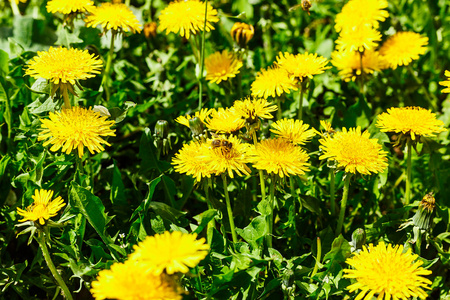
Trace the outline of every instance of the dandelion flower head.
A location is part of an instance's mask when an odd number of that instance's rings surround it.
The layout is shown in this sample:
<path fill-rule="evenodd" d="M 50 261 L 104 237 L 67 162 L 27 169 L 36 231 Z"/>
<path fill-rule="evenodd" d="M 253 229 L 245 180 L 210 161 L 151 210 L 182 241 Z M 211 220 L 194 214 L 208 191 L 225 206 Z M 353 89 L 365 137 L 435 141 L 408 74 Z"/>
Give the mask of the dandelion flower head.
<path fill-rule="evenodd" d="M 195 117 L 199 118 L 202 123 L 204 123 L 206 118 L 211 112 L 213 110 L 204 108 L 199 111 L 195 112 L 194 115 L 191 115 L 179 116 L 175 121 L 187 127 L 191 127 L 189 125 L 189 120 L 190 120 Z"/>
<path fill-rule="evenodd" d="M 446 78 L 447 76 L 447 80 L 445 81 L 440 81 L 439 84 L 445 87 L 447 87 L 440 92 L 445 93 L 450 93 L 450 71 L 446 70 L 445 73 Z"/>
<path fill-rule="evenodd" d="M 73 0 L 69 1 L 65 0 L 50 0 L 47 4 L 46 8 L 49 13 L 60 13 L 68 15 L 68 14 L 82 12 L 90 11 L 90 9 L 94 7 L 94 4 L 92 0 Z"/>
<path fill-rule="evenodd" d="M 156 275 L 147 271 L 147 266 L 131 260 L 128 260 L 123 263 L 115 263 L 108 269 L 103 270 L 98 273 L 96 280 L 92 282 L 90 290 L 95 300 L 113 299 L 126 300 L 134 299 L 139 300 L 158 300 L 162 299 L 169 300 L 182 300 L 181 289 L 172 278 L 164 274 Z M 158 253 L 160 256 L 162 253 Z"/>
<path fill-rule="evenodd" d="M 293 175 L 302 175 L 309 170 L 309 162 L 308 164 L 309 155 L 299 146 L 297 146 L 287 139 L 281 138 L 274 138 L 263 140 L 254 146 L 251 153 L 251 160 L 255 168 L 259 170 L 264 170 L 268 173 L 277 175 L 281 177 Z"/>
<path fill-rule="evenodd" d="M 25 218 L 18 221 L 20 222 L 31 221 L 35 222 L 39 220 L 39 225 L 44 225 L 47 220 L 52 217 L 57 215 L 58 211 L 65 206 L 63 199 L 59 196 L 52 200 L 53 194 L 54 193 L 52 190 L 36 189 L 35 193 L 32 197 L 34 203 L 26 208 L 26 210 L 20 209 L 22 208 L 17 208 L 18 214 Z"/>
<path fill-rule="evenodd" d="M 345 169 L 345 172 L 352 173 L 359 173 L 365 175 L 369 175 L 372 173 L 381 173 L 386 169 L 387 165 L 386 151 L 382 150 L 382 146 L 378 143 L 378 139 L 370 139 L 370 134 L 366 131 L 361 134 L 361 126 L 356 128 L 351 128 L 348 130 L 344 127 L 341 132 L 334 133 L 333 136 L 324 136 L 319 142 L 322 144 L 321 149 L 324 153 L 318 159 L 329 159 L 337 162 L 337 167 Z"/>
<path fill-rule="evenodd" d="M 127 5 L 122 3 L 103 3 L 98 7 L 96 7 L 90 11 L 90 15 L 85 19 L 86 25 L 88 27 L 96 27 L 99 25 L 101 25 L 105 31 L 112 29 L 116 31 L 121 30 L 121 31 L 137 33 L 141 32 L 142 27 L 136 17 Z"/>
<path fill-rule="evenodd" d="M 153 236 L 148 236 L 142 241 L 133 247 L 135 251 L 129 257 L 129 259 L 138 263 L 146 266 L 147 271 L 155 275 L 160 275 L 165 271 L 166 274 L 173 274 L 178 272 L 187 273 L 189 269 L 198 265 L 200 261 L 204 259 L 208 253 L 210 248 L 203 238 L 197 240 L 197 234 L 187 234 L 179 231 L 169 232 L 167 231 L 162 234 L 157 234 Z"/>
<path fill-rule="evenodd" d="M 239 69 L 244 65 L 241 61 L 234 57 L 232 53 L 228 52 L 228 50 L 224 50 L 221 52 L 216 52 L 212 54 L 205 59 L 205 67 L 207 74 L 205 79 L 218 84 L 222 81 L 226 81 L 230 78 L 235 77 L 239 73 Z"/>
<path fill-rule="evenodd" d="M 192 141 L 189 143 L 184 145 L 182 149 L 176 154 L 172 162 L 174 166 L 175 171 L 179 173 L 184 173 L 193 177 L 198 182 L 203 178 L 207 177 L 209 178 L 213 172 L 210 163 L 210 157 L 209 153 L 210 149 L 210 144 L 196 141 Z"/>
<path fill-rule="evenodd" d="M 355 299 L 371 299 L 375 296 L 379 299 L 402 299 L 406 300 L 415 297 L 422 299 L 427 299 L 427 294 L 423 289 L 430 289 L 429 286 L 432 282 L 423 276 L 433 273 L 421 267 L 422 261 L 417 259 L 418 255 L 412 253 L 410 247 L 405 253 L 403 245 L 398 245 L 394 246 L 380 242 L 376 247 L 369 243 L 369 246 L 363 246 L 362 251 L 347 259 L 346 261 L 353 269 L 344 269 L 344 277 L 355 279 L 356 282 L 348 287 L 350 292 L 362 290 Z"/>
<path fill-rule="evenodd" d="M 269 130 L 274 133 L 277 137 L 285 139 L 297 145 L 303 145 L 311 140 L 316 134 L 314 129 L 309 129 L 309 124 L 304 124 L 302 120 L 285 119 L 279 120 L 271 125 L 273 128 Z"/>
<path fill-rule="evenodd" d="M 338 33 L 344 29 L 368 25 L 374 28 L 378 28 L 379 22 L 383 22 L 389 15 L 388 11 L 384 10 L 388 7 L 388 0 L 350 0 L 343 8 L 341 12 L 336 16 L 335 24 L 335 28 Z"/>
<path fill-rule="evenodd" d="M 350 81 L 355 81 L 356 77 L 361 75 L 363 71 L 365 75 L 366 74 L 371 74 L 375 71 L 380 71 L 384 66 L 384 61 L 377 51 L 367 50 L 363 52 L 362 63 L 363 68 L 361 72 L 361 53 L 356 51 L 334 51 L 331 55 L 332 60 L 331 61 L 334 66 L 339 70 L 339 74 L 346 82 Z"/>
<path fill-rule="evenodd" d="M 241 116 L 234 107 L 225 109 L 223 108 L 218 108 L 217 110 L 213 110 L 206 120 L 206 126 L 210 129 L 218 133 L 231 133 L 235 132 L 239 130 L 245 126 L 245 120 Z"/>
<path fill-rule="evenodd" d="M 269 119 L 273 118 L 271 113 L 277 110 L 278 107 L 269 102 L 265 99 L 257 98 L 251 98 L 249 97 L 243 100 L 238 100 L 234 102 L 233 106 L 237 113 L 244 119 L 251 123 L 256 121 L 259 118 L 265 119 Z"/>
<path fill-rule="evenodd" d="M 49 119 L 41 119 L 41 126 L 42 130 L 39 134 L 38 141 L 46 140 L 43 145 L 45 146 L 52 144 L 50 151 L 58 151 L 59 149 L 67 154 L 71 153 L 74 150 L 78 150 L 78 154 L 81 159 L 84 153 L 84 147 L 87 147 L 90 153 L 101 152 L 104 148 L 102 144 L 111 145 L 101 137 L 108 136 L 115 136 L 115 129 L 110 129 L 115 121 L 107 121 L 108 116 L 103 116 L 93 110 L 79 107 L 73 107 L 70 109 L 63 109 L 62 111 L 54 113 L 52 112 L 49 113 Z"/>
<path fill-rule="evenodd" d="M 73 48 L 69 49 L 61 47 L 56 48 L 50 47 L 48 51 L 38 51 L 36 56 L 28 62 L 25 74 L 37 79 L 42 78 L 46 79 L 55 84 L 69 84 L 74 85 L 77 80 L 82 80 L 93 77 L 100 73 L 100 69 L 102 68 L 102 61 L 98 58 L 94 57 L 94 54 L 90 54 L 87 50 L 81 50 Z"/>
<path fill-rule="evenodd" d="M 252 96 L 257 97 L 264 98 L 280 96 L 284 93 L 289 94 L 291 90 L 297 91 L 297 82 L 295 78 L 291 77 L 285 69 L 277 67 L 270 67 L 267 69 L 261 69 L 257 74 L 255 81 L 252 83 L 251 88 Z"/>
<path fill-rule="evenodd" d="M 254 34 L 254 27 L 250 24 L 248 24 L 240 22 L 236 22 L 232 27 L 230 33 L 234 41 L 239 45 L 244 46 L 253 38 Z"/>
<path fill-rule="evenodd" d="M 280 52 L 277 58 L 276 63 L 279 67 L 285 69 L 289 75 L 295 78 L 300 81 L 307 77 L 307 78 L 312 79 L 314 75 L 322 74 L 326 70 L 332 67 L 326 65 L 328 64 L 328 60 L 325 58 L 316 54 L 305 52 L 307 53 L 294 55 L 286 52 L 284 54 Z"/>
<path fill-rule="evenodd" d="M 160 24 L 158 28 L 160 31 L 167 30 L 167 35 L 171 32 L 178 33 L 183 37 L 189 38 L 192 33 L 194 35 L 198 32 L 203 31 L 205 19 L 205 6 L 204 2 L 197 0 L 176 0 L 178 1 L 171 2 L 161 13 L 159 17 Z M 207 7 L 206 25 L 204 29 L 208 32 L 214 29 L 213 23 L 220 21 L 217 15 L 217 11 L 208 2 Z"/>
<path fill-rule="evenodd" d="M 339 37 L 336 41 L 336 49 L 340 51 L 356 51 L 363 52 L 366 50 L 371 50 L 375 49 L 378 45 L 378 43 L 381 39 L 381 34 L 378 30 L 371 26 L 367 25 L 362 26 L 347 28 L 342 31 L 341 32 Z"/>
<path fill-rule="evenodd" d="M 399 32 L 389 38 L 384 42 L 379 51 L 386 61 L 389 66 L 393 69 L 397 69 L 397 66 L 408 65 L 413 61 L 411 60 L 416 60 L 427 51 L 428 37 L 423 37 L 419 34 L 414 32 Z"/>
<path fill-rule="evenodd" d="M 382 132 L 390 132 L 401 133 L 406 135 L 410 135 L 412 140 L 414 140 L 418 137 L 422 136 L 429 137 L 434 136 L 438 133 L 446 131 L 443 121 L 436 119 L 436 115 L 429 110 L 419 107 L 409 107 L 395 108 L 395 107 L 387 110 L 387 112 L 383 113 L 378 116 L 376 126 L 379 127 Z"/>

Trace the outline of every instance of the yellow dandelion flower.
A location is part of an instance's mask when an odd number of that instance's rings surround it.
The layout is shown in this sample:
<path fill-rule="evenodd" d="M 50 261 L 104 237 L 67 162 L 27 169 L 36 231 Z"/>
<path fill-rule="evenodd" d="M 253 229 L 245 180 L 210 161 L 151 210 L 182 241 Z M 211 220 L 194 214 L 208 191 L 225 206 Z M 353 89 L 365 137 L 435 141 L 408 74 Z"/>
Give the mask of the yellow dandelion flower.
<path fill-rule="evenodd" d="M 331 123 L 325 120 L 320 120 L 320 126 L 325 129 L 325 132 L 319 131 L 314 129 L 315 133 L 323 137 L 327 136 L 331 136 L 336 132 L 332 127 Z"/>
<path fill-rule="evenodd" d="M 233 107 L 236 111 L 238 115 L 239 115 L 248 122 L 251 123 L 255 122 L 258 118 L 269 119 L 273 118 L 272 113 L 278 109 L 277 105 L 272 104 L 265 99 L 255 98 L 252 99 L 249 97 L 243 100 L 238 100 L 234 102 Z"/>
<path fill-rule="evenodd" d="M 144 24 L 144 28 L 143 32 L 145 36 L 147 39 L 156 37 L 157 33 L 157 23 L 155 22 L 151 22 Z"/>
<path fill-rule="evenodd" d="M 92 0 L 73 0 L 69 1 L 65 0 L 50 0 L 47 4 L 46 8 L 49 13 L 60 13 L 64 14 L 79 13 L 90 11 L 90 9 L 94 7 L 94 4 Z"/>
<path fill-rule="evenodd" d="M 339 37 L 336 41 L 336 49 L 340 51 L 356 51 L 363 52 L 366 50 L 371 50 L 377 47 L 378 43 L 381 39 L 381 33 L 373 27 L 368 25 L 362 26 L 347 28 L 341 32 Z"/>
<path fill-rule="evenodd" d="M 132 33 L 141 32 L 141 25 L 133 13 L 128 6 L 122 3 L 102 3 L 100 7 L 95 7 L 90 11 L 90 15 L 85 19 L 86 25 L 88 27 L 96 27 L 100 24 L 105 31 L 112 29 L 116 31 L 120 30 L 127 32 L 131 31 Z"/>
<path fill-rule="evenodd" d="M 220 108 L 216 109 L 218 110 L 213 110 L 210 115 L 206 119 L 206 126 L 210 129 L 216 132 L 221 133 L 232 133 L 237 131 L 245 126 L 245 121 L 240 115 L 234 108 L 226 108 L 228 109 Z"/>
<path fill-rule="evenodd" d="M 279 120 L 271 125 L 274 128 L 269 130 L 276 134 L 278 138 L 285 139 L 297 145 L 303 145 L 311 140 L 316 134 L 314 129 L 308 129 L 310 125 L 304 124 L 302 120 L 285 119 Z"/>
<path fill-rule="evenodd" d="M 285 139 L 281 138 L 277 138 L 275 139 L 270 139 L 264 140 L 254 146 L 251 153 L 251 160 L 255 168 L 259 170 L 265 170 L 268 174 L 272 173 L 281 177 L 293 175 L 302 175 L 309 170 L 309 162 L 308 164 L 309 155 L 300 147 Z"/>
<path fill-rule="evenodd" d="M 258 72 L 255 80 L 251 86 L 252 96 L 257 97 L 263 98 L 267 99 L 269 96 L 273 97 L 280 96 L 284 93 L 289 94 L 291 90 L 297 90 L 297 82 L 294 78 L 290 77 L 286 70 L 278 67 L 270 67 L 267 69 L 262 69 Z"/>
<path fill-rule="evenodd" d="M 236 43 L 242 47 L 246 47 L 244 46 L 251 40 L 254 35 L 254 28 L 252 25 L 244 23 L 238 22 L 236 22 L 232 27 L 230 33 L 233 39 Z"/>
<path fill-rule="evenodd" d="M 405 65 L 405 66 L 410 64 L 412 60 L 416 60 L 427 51 L 428 37 L 423 37 L 419 34 L 414 32 L 398 32 L 385 41 L 381 47 L 379 51 L 386 61 L 389 66 L 393 69 L 395 69 L 399 66 Z"/>
<path fill-rule="evenodd" d="M 344 277 L 354 279 L 357 281 L 348 287 L 350 292 L 362 290 L 355 299 L 371 299 L 376 296 L 380 300 L 401 299 L 410 299 L 415 296 L 423 299 L 427 299 L 427 294 L 423 289 L 430 289 L 429 285 L 433 282 L 422 276 L 431 274 L 432 272 L 421 267 L 422 261 L 417 259 L 418 255 L 412 253 L 410 247 L 405 253 L 403 245 L 398 245 L 394 246 L 380 242 L 376 247 L 369 243 L 369 246 L 363 246 L 363 250 L 345 261 L 354 268 L 350 269 L 344 269 Z"/>
<path fill-rule="evenodd" d="M 162 234 L 157 234 L 153 236 L 148 236 L 142 241 L 133 247 L 135 251 L 129 256 L 129 260 L 134 261 L 146 267 L 146 271 L 155 275 L 159 275 L 163 273 L 172 274 L 179 272 L 186 273 L 192 268 L 198 265 L 200 261 L 204 259 L 208 253 L 210 248 L 205 242 L 204 238 L 197 240 L 197 234 L 186 234 L 179 231 L 169 232 L 167 231 Z"/>
<path fill-rule="evenodd" d="M 18 4 L 20 3 L 18 2 L 24 3 L 28 2 L 26 1 L 28 0 L 15 0 L 15 3 Z"/>
<path fill-rule="evenodd" d="M 446 70 L 445 73 L 446 78 L 447 76 L 447 80 L 445 81 L 440 81 L 439 84 L 445 87 L 447 87 L 440 92 L 445 93 L 450 93 L 450 71 Z"/>
<path fill-rule="evenodd" d="M 189 120 L 190 120 L 195 117 L 199 118 L 200 119 L 202 123 L 204 123 L 206 118 L 212 111 L 212 109 L 208 109 L 204 108 L 199 111 L 195 112 L 194 115 L 190 116 L 192 115 L 179 116 L 175 121 L 189 128 Z"/>
<path fill-rule="evenodd" d="M 321 149 L 324 153 L 318 159 L 325 159 L 336 160 L 338 168 L 344 168 L 345 172 L 357 174 L 357 172 L 361 174 L 368 175 L 372 173 L 380 173 L 384 171 L 388 165 L 386 156 L 387 152 L 382 150 L 382 146 L 378 143 L 378 139 L 370 139 L 370 134 L 366 131 L 361 134 L 361 126 L 356 128 L 351 128 L 348 130 L 344 127 L 341 132 L 337 132 L 332 136 L 324 136 L 319 142 L 322 144 Z"/>
<path fill-rule="evenodd" d="M 93 110 L 79 107 L 73 107 L 70 109 L 64 109 L 57 113 L 49 112 L 50 119 L 41 119 L 41 126 L 42 130 L 39 135 L 38 140 L 46 140 L 43 145 L 45 146 L 52 144 L 50 151 L 57 151 L 60 149 L 67 154 L 70 153 L 77 148 L 80 159 L 84 153 L 84 147 L 87 147 L 90 153 L 100 152 L 104 150 L 102 144 L 111 145 L 103 139 L 102 136 L 115 136 L 115 129 L 110 129 L 115 121 L 107 121 L 108 116 L 103 116 Z"/>
<path fill-rule="evenodd" d="M 42 78 L 46 79 L 55 84 L 69 84 L 74 85 L 77 80 L 82 80 L 93 77 L 100 73 L 102 62 L 99 58 L 94 57 L 94 54 L 89 54 L 88 50 L 69 49 L 61 47 L 58 48 L 50 47 L 48 51 L 38 51 L 36 56 L 27 63 L 27 69 L 25 69 L 25 74 L 37 79 Z"/>
<path fill-rule="evenodd" d="M 434 136 L 438 133 L 446 131 L 443 121 L 436 119 L 436 115 L 429 110 L 419 107 L 409 107 L 395 108 L 395 107 L 387 110 L 387 112 L 383 113 L 378 116 L 376 126 L 379 127 L 381 132 L 389 132 L 400 133 L 411 136 L 413 141 L 421 136 L 429 137 Z"/>
<path fill-rule="evenodd" d="M 246 164 L 249 162 L 249 158 L 248 153 L 250 149 L 250 145 L 241 142 L 237 137 L 231 136 L 227 138 L 220 136 L 221 137 L 207 141 L 211 144 L 209 154 L 209 164 L 213 173 L 216 175 L 220 175 L 226 172 L 230 178 L 234 178 L 233 171 L 239 176 L 250 175 L 251 171 Z"/>
<path fill-rule="evenodd" d="M 47 220 L 52 217 L 57 215 L 58 211 L 65 206 L 63 199 L 59 196 L 52 200 L 53 194 L 54 192 L 51 190 L 46 190 L 42 189 L 40 190 L 36 189 L 35 193 L 32 197 L 34 203 L 26 208 L 26 210 L 20 209 L 22 208 L 17 208 L 17 213 L 25 218 L 18 221 L 20 222 L 31 221 L 36 222 L 38 219 L 40 225 L 44 225 Z"/>
<path fill-rule="evenodd" d="M 185 173 L 193 177 L 198 181 L 205 177 L 210 177 L 213 172 L 210 163 L 210 157 L 209 153 L 211 144 L 207 143 L 203 143 L 195 141 L 191 141 L 190 143 L 184 145 L 182 149 L 176 154 L 172 162 L 174 166 L 175 171 L 179 173 Z"/>
<path fill-rule="evenodd" d="M 338 51 L 334 51 L 331 55 L 332 60 L 331 61 L 334 66 L 339 70 L 339 74 L 346 82 L 350 81 L 355 81 L 356 77 L 361 75 L 362 73 L 367 74 L 372 74 L 376 71 L 380 71 L 384 66 L 384 61 L 377 51 L 367 50 L 363 52 L 362 63 L 363 68 L 361 72 L 361 56 L 360 52 L 354 51 L 344 51 L 346 52 Z"/>
<path fill-rule="evenodd" d="M 108 269 L 103 270 L 98 273 L 96 280 L 92 282 L 90 290 L 95 300 L 113 299 L 124 300 L 159 300 L 163 299 L 168 300 L 182 300 L 182 290 L 173 279 L 164 274 L 158 275 L 147 272 L 147 266 L 131 260 L 128 260 L 123 263 L 115 263 Z M 166 248 L 163 253 L 157 253 L 156 256 L 160 256 L 168 251 Z"/>
<path fill-rule="evenodd" d="M 378 29 L 379 26 L 379 22 L 383 22 L 389 15 L 388 11 L 384 10 L 388 7 L 388 0 L 350 0 L 343 8 L 341 12 L 336 17 L 335 23 L 335 28 L 338 33 L 344 29 L 368 25 Z"/>
<path fill-rule="evenodd" d="M 183 37 L 189 38 L 191 34 L 195 34 L 198 32 L 203 31 L 205 19 L 205 5 L 202 1 L 196 0 L 176 0 L 178 1 L 171 2 L 161 13 L 159 17 L 160 24 L 158 28 L 160 31 L 167 30 L 167 35 L 171 32 L 178 33 Z M 217 11 L 208 2 L 207 9 L 207 13 L 205 30 L 208 32 L 214 29 L 213 23 L 218 22 Z"/>
<path fill-rule="evenodd" d="M 289 75 L 301 81 L 306 77 L 312 79 L 314 75 L 322 74 L 326 70 L 332 68 L 329 66 L 325 66 L 328 64 L 328 60 L 325 58 L 316 54 L 306 52 L 305 54 L 299 54 L 295 55 L 285 52 L 284 55 L 281 51 L 277 58 L 276 64 L 281 68 L 285 69 Z"/>
<path fill-rule="evenodd" d="M 226 81 L 230 78 L 234 77 L 239 73 L 239 69 L 243 66 L 243 63 L 239 60 L 233 57 L 233 54 L 228 52 L 228 50 L 224 50 L 221 52 L 216 52 L 209 56 L 205 60 L 205 67 L 207 74 L 205 79 L 218 84 L 222 81 Z"/>

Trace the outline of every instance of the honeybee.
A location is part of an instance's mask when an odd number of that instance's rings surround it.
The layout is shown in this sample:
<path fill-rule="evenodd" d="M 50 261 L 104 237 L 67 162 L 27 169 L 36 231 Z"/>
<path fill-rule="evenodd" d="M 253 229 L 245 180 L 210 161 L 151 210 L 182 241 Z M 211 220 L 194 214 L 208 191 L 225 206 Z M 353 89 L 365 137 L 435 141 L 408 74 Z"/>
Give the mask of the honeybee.
<path fill-rule="evenodd" d="M 224 139 L 219 138 L 215 138 L 217 139 L 212 140 L 211 144 L 213 148 L 219 148 L 219 147 L 227 151 L 230 151 L 232 148 L 232 143 Z"/>
<path fill-rule="evenodd" d="M 301 3 L 290 8 L 289 11 L 294 11 L 301 7 L 303 11 L 307 12 L 309 16 L 310 14 L 309 9 L 310 9 L 312 5 L 311 0 L 301 0 Z"/>

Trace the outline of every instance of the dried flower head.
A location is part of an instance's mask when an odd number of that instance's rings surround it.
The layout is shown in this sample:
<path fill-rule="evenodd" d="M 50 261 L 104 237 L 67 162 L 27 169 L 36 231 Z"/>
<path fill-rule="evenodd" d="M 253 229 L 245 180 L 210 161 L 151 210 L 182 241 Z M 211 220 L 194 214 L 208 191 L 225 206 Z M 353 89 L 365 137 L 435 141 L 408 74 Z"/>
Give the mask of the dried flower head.
<path fill-rule="evenodd" d="M 231 35 L 234 41 L 243 48 L 247 45 L 247 44 L 252 38 L 254 34 L 254 28 L 252 25 L 244 23 L 238 22 L 236 22 L 233 26 L 230 32 Z"/>

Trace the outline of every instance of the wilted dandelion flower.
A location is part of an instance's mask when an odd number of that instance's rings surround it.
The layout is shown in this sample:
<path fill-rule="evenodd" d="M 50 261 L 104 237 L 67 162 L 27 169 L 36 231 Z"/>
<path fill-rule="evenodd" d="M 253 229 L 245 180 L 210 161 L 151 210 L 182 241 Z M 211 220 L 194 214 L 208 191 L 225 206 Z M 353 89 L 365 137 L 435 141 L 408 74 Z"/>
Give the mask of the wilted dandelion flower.
<path fill-rule="evenodd" d="M 254 34 L 254 28 L 252 25 L 240 22 L 236 22 L 232 27 L 230 33 L 233 39 L 236 43 L 242 47 L 246 47 L 245 46 L 252 38 Z"/>
<path fill-rule="evenodd" d="M 388 300 L 393 299 L 410 299 L 415 296 L 423 299 L 427 298 L 427 293 L 422 289 L 430 289 L 431 281 L 423 276 L 433 273 L 420 266 L 424 263 L 418 259 L 418 255 L 412 253 L 410 247 L 405 253 L 403 245 L 397 245 L 393 247 L 389 243 L 387 246 L 381 241 L 376 247 L 369 243 L 369 246 L 363 246 L 362 251 L 347 259 L 346 261 L 353 269 L 344 269 L 345 274 L 344 277 L 354 279 L 357 281 L 347 288 L 352 292 L 362 290 L 355 299 L 371 299 L 375 297 Z"/>
<path fill-rule="evenodd" d="M 255 81 L 252 83 L 251 88 L 252 96 L 259 97 L 267 99 L 269 96 L 273 97 L 280 96 L 284 93 L 289 94 L 291 90 L 297 90 L 297 82 L 294 78 L 290 77 L 286 70 L 278 67 L 270 67 L 267 69 L 261 69 L 257 74 Z"/>
<path fill-rule="evenodd" d="M 175 171 L 179 173 L 185 173 L 193 177 L 198 181 L 205 177 L 210 177 L 213 172 L 210 163 L 210 157 L 209 152 L 211 147 L 210 143 L 203 143 L 195 141 L 191 141 L 190 143 L 184 145 L 182 149 L 176 154 L 172 162 L 174 166 Z"/>
<path fill-rule="evenodd" d="M 57 12 L 68 15 L 68 14 L 75 13 L 80 13 L 88 11 L 90 11 L 90 9 L 94 7 L 94 4 L 92 0 L 73 0 L 69 1 L 65 0 L 50 0 L 47 4 L 46 8 L 49 13 L 57 13 Z"/>
<path fill-rule="evenodd" d="M 373 27 L 368 25 L 353 27 L 342 30 L 339 37 L 336 41 L 336 49 L 342 51 L 356 51 L 363 52 L 366 50 L 371 50 L 377 47 L 378 43 L 381 39 L 381 34 L 378 30 Z"/>
<path fill-rule="evenodd" d="M 363 68 L 361 72 L 361 53 L 356 51 L 334 51 L 331 55 L 332 60 L 331 61 L 334 66 L 339 70 L 339 75 L 347 82 L 351 80 L 355 81 L 356 77 L 361 75 L 362 73 L 367 74 L 371 74 L 375 71 L 379 71 L 383 68 L 385 64 L 383 59 L 378 52 L 370 50 L 366 50 L 363 54 L 362 61 L 362 66 Z"/>
<path fill-rule="evenodd" d="M 412 60 L 416 60 L 427 51 L 428 37 L 423 37 L 419 34 L 414 32 L 398 32 L 385 41 L 381 47 L 379 51 L 386 61 L 389 66 L 393 69 L 395 69 L 399 66 L 405 65 L 405 66 L 410 64 Z"/>
<path fill-rule="evenodd" d="M 366 175 L 370 175 L 372 173 L 380 173 L 384 171 L 388 165 L 386 156 L 387 152 L 382 150 L 382 146 L 378 143 L 378 139 L 370 139 L 370 134 L 366 131 L 361 134 L 361 126 L 356 128 L 351 128 L 348 130 L 344 127 L 341 132 L 334 133 L 333 136 L 324 136 L 319 142 L 322 144 L 321 149 L 324 153 L 318 159 L 329 159 L 337 162 L 337 168 L 344 168 L 347 173 L 358 173 Z"/>
<path fill-rule="evenodd" d="M 216 52 L 212 54 L 205 59 L 205 67 L 207 74 L 205 79 L 218 84 L 222 81 L 226 81 L 230 78 L 235 77 L 239 73 L 239 69 L 244 65 L 241 61 L 234 57 L 232 53 L 228 52 L 228 50 L 224 50 L 221 52 Z"/>
<path fill-rule="evenodd" d="M 237 111 L 233 108 L 229 108 L 225 109 L 223 108 L 218 108 L 217 110 L 213 110 L 206 120 L 206 126 L 210 129 L 218 133 L 231 133 L 237 131 L 245 126 L 245 121 Z"/>
<path fill-rule="evenodd" d="M 187 234 L 179 231 L 169 232 L 167 231 L 162 234 L 157 234 L 153 236 L 148 236 L 138 244 L 133 246 L 134 252 L 129 256 L 129 260 L 134 261 L 146 267 L 144 273 L 151 273 L 155 275 L 159 275 L 164 272 L 167 274 L 173 274 L 178 272 L 187 273 L 189 269 L 197 266 L 199 262 L 205 258 L 208 253 L 210 248 L 208 244 L 205 244 L 205 238 L 197 239 L 197 234 Z"/>
<path fill-rule="evenodd" d="M 274 139 L 269 139 L 263 140 L 252 148 L 251 159 L 254 167 L 259 170 L 264 170 L 268 173 L 277 175 L 281 177 L 293 175 L 302 175 L 309 170 L 309 162 L 308 164 L 309 155 L 300 147 L 293 144 L 292 142 L 282 138 L 276 138 Z"/>
<path fill-rule="evenodd" d="M 31 221 L 35 222 L 39 220 L 39 225 L 44 225 L 47 220 L 52 217 L 57 215 L 58 211 L 65 206 L 63 199 L 59 196 L 52 200 L 53 194 L 54 192 L 51 190 L 46 190 L 42 189 L 40 190 L 36 189 L 35 193 L 32 197 L 34 203 L 26 208 L 26 210 L 20 209 L 22 208 L 17 208 L 18 214 L 25 218 L 18 221 L 20 222 Z"/>
<path fill-rule="evenodd" d="M 447 76 L 447 80 L 445 81 L 440 81 L 439 84 L 445 87 L 447 87 L 440 92 L 445 93 L 450 93 L 450 71 L 446 70 L 445 73 L 446 78 Z"/>
<path fill-rule="evenodd" d="M 171 277 L 164 274 L 156 275 L 147 271 L 147 265 L 132 260 L 128 260 L 123 263 L 115 263 L 108 269 L 103 270 L 98 273 L 96 280 L 92 282 L 90 290 L 95 300 L 111 299 L 124 300 L 138 299 L 141 300 L 182 300 L 182 290 Z M 156 257 L 166 253 L 168 249 L 164 249 L 165 252 L 157 253 Z"/>
<path fill-rule="evenodd" d="M 384 10 L 388 7 L 388 0 L 350 0 L 342 9 L 342 10 L 336 17 L 335 23 L 335 28 L 337 32 L 350 28 L 368 25 L 373 27 L 378 28 L 380 22 L 384 21 L 389 15 L 388 11 Z"/>
<path fill-rule="evenodd" d="M 101 137 L 110 136 L 115 136 L 115 129 L 110 129 L 115 121 L 107 121 L 107 116 L 102 116 L 97 112 L 92 111 L 94 110 L 78 107 L 73 107 L 70 109 L 64 109 L 57 113 L 49 112 L 50 119 L 41 119 L 41 126 L 42 130 L 39 135 L 38 140 L 46 140 L 43 145 L 46 146 L 52 143 L 51 151 L 57 151 L 60 149 L 67 154 L 76 149 L 80 158 L 83 156 L 84 152 L 86 146 L 90 153 L 100 152 L 104 150 L 102 144 L 111 145 Z"/>
<path fill-rule="evenodd" d="M 113 29 L 114 31 L 137 32 L 141 32 L 141 26 L 135 15 L 133 13 L 128 6 L 122 3 L 103 3 L 98 7 L 96 7 L 90 10 L 90 15 L 86 17 L 85 21 L 87 27 L 96 27 L 99 25 L 101 25 L 105 31 Z"/>
<path fill-rule="evenodd" d="M 314 129 L 308 129 L 310 125 L 304 124 L 302 120 L 285 119 L 279 120 L 271 125 L 273 129 L 270 129 L 270 131 L 276 134 L 280 138 L 285 139 L 297 145 L 303 145 L 307 142 L 311 140 L 316 134 Z"/>
<path fill-rule="evenodd" d="M 187 127 L 191 127 L 189 125 L 189 120 L 190 120 L 195 117 L 199 118 L 200 119 L 202 123 L 204 123 L 206 118 L 212 111 L 212 109 L 208 109 L 204 108 L 199 111 L 195 112 L 194 115 L 191 115 L 179 116 L 175 121 Z"/>
<path fill-rule="evenodd" d="M 306 52 L 305 54 L 299 54 L 295 55 L 285 52 L 284 55 L 281 51 L 277 58 L 276 64 L 281 68 L 286 70 L 290 76 L 300 81 L 307 77 L 307 78 L 312 79 L 314 75 L 322 74 L 327 69 L 332 68 L 329 66 L 325 66 L 328 64 L 328 60 L 325 58 L 316 54 Z"/>
<path fill-rule="evenodd" d="M 205 4 L 198 0 L 178 0 L 180 1 L 171 2 L 161 13 L 159 17 L 160 24 L 158 28 L 160 31 L 167 30 L 167 35 L 171 32 L 178 33 L 183 37 L 184 36 L 189 40 L 190 35 L 198 32 L 203 31 L 205 19 Z M 208 2 L 207 9 L 207 14 L 205 30 L 208 32 L 214 29 L 213 23 L 218 22 L 217 11 Z"/>
<path fill-rule="evenodd" d="M 383 113 L 378 116 L 376 126 L 379 127 L 381 132 L 388 132 L 401 133 L 410 136 L 413 141 L 418 137 L 423 136 L 427 137 L 434 136 L 438 133 L 446 131 L 443 121 L 436 119 L 436 115 L 429 110 L 419 107 L 409 107 L 395 108 L 395 107 L 387 110 L 387 112 Z"/>
<path fill-rule="evenodd" d="M 250 123 L 254 122 L 259 118 L 265 119 L 269 119 L 273 118 L 271 112 L 278 110 L 277 106 L 272 104 L 265 99 L 255 98 L 251 99 L 250 97 L 243 100 L 238 100 L 234 102 L 233 107 L 238 115 L 239 115 L 245 120 Z"/>

